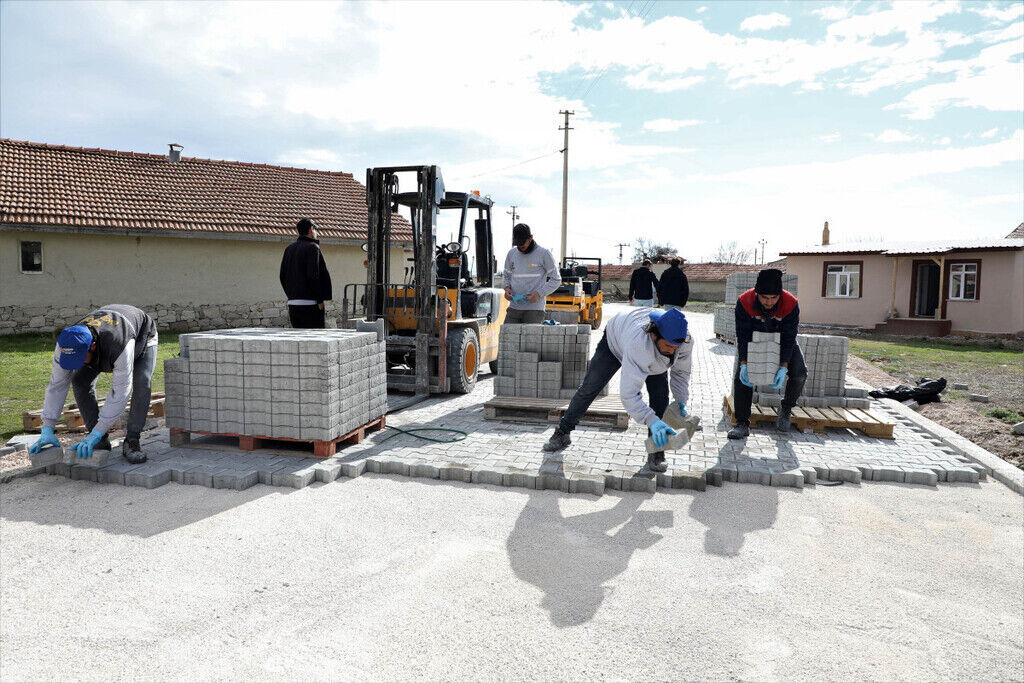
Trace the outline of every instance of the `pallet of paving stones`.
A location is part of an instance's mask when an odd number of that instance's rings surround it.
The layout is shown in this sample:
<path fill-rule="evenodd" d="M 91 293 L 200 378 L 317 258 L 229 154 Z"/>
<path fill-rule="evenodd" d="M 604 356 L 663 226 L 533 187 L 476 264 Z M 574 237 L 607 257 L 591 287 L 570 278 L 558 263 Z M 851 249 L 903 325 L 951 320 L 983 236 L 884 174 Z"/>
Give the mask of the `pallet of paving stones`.
<path fill-rule="evenodd" d="M 893 439 L 894 423 L 869 410 L 849 409 L 840 407 L 818 408 L 795 406 L 791 412 L 791 423 L 800 430 L 808 429 L 822 434 L 829 427 L 843 429 L 855 429 L 872 438 Z M 762 423 L 773 424 L 779 415 L 773 406 L 751 404 L 750 427 L 756 427 Z M 733 397 L 727 395 L 722 403 L 732 423 L 736 424 Z"/>
<path fill-rule="evenodd" d="M 79 411 L 73 403 L 69 408 L 62 412 L 60 420 L 55 427 L 55 431 L 72 431 L 85 428 L 84 422 Z M 42 409 L 29 411 L 22 413 L 23 427 L 26 431 L 39 430 L 42 426 Z M 147 415 L 151 418 L 163 417 L 165 413 L 164 402 L 165 398 L 163 393 L 153 393 Z M 97 403 L 101 409 L 105 400 L 100 398 Z"/>
<path fill-rule="evenodd" d="M 569 400 L 563 399 L 535 398 L 514 396 L 496 396 L 484 404 L 484 419 L 493 420 L 549 424 L 558 423 L 569 404 Z M 628 428 L 629 417 L 618 396 L 598 397 L 582 417 L 579 424 L 583 426 L 595 426 L 621 430 Z"/>
<path fill-rule="evenodd" d="M 386 417 L 382 416 L 345 434 L 331 440 L 308 440 L 280 437 L 253 436 L 230 433 L 217 433 L 185 430 L 176 428 L 170 430 L 171 440 L 172 445 L 181 446 L 188 444 L 194 434 L 238 439 L 238 450 L 247 452 L 271 446 L 273 442 L 303 443 L 311 445 L 313 450 L 312 457 L 317 458 L 327 458 L 335 454 L 341 445 L 349 445 L 361 443 L 367 435 L 384 429 L 386 425 Z"/>

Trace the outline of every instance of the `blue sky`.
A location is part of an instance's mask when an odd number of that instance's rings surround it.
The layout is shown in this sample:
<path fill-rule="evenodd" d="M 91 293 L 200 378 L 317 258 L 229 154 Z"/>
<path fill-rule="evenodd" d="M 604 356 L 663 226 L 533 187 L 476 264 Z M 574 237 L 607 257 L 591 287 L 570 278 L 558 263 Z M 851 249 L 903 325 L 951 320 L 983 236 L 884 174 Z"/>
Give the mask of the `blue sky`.
<path fill-rule="evenodd" d="M 570 150 L 569 251 L 617 260 L 616 244 L 642 237 L 671 244 L 690 260 L 705 260 L 725 241 L 750 247 L 764 237 L 769 257 L 786 247 L 816 242 L 827 218 L 835 241 L 1003 236 L 1024 219 L 1024 3 L 828 3 L 658 2 L 639 0 L 613 3 L 92 3 L 3 2 L 0 6 L 0 136 L 42 142 L 163 153 L 168 142 L 182 143 L 187 155 L 350 171 L 360 179 L 370 165 L 437 163 L 451 189 L 477 189 L 495 199 L 500 240 L 510 236 L 509 205 L 515 204 L 542 244 L 559 246 L 561 177 L 559 109 L 575 109 Z"/>

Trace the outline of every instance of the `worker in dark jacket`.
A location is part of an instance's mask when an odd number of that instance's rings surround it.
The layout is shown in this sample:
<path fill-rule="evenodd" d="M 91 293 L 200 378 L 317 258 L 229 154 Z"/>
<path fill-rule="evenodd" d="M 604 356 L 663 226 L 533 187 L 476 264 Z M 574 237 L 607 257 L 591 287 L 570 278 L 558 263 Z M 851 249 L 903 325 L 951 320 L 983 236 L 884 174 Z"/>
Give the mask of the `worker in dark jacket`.
<path fill-rule="evenodd" d="M 742 439 L 749 435 L 749 426 L 753 389 L 747 373 L 747 350 L 754 331 L 780 333 L 779 365 L 771 389 L 786 387 L 776 423 L 777 431 L 790 431 L 791 411 L 802 392 L 808 373 L 797 339 L 799 320 L 798 298 L 782 288 L 782 270 L 766 269 L 759 272 L 754 288 L 745 292 L 738 297 L 735 309 L 737 344 L 737 363 L 733 388 L 736 425 L 728 434 L 729 439 Z"/>
<path fill-rule="evenodd" d="M 331 279 L 317 239 L 316 227 L 310 219 L 302 218 L 296 225 L 299 238 L 285 249 L 280 268 L 280 281 L 288 299 L 289 317 L 292 327 L 299 329 L 325 329 L 325 317 L 324 302 L 332 299 L 332 288 Z"/>
<path fill-rule="evenodd" d="M 669 268 L 662 273 L 659 285 L 659 293 L 660 303 L 664 306 L 670 306 L 682 309 L 688 301 L 689 289 L 687 276 L 680 267 L 681 259 L 671 259 Z"/>
<path fill-rule="evenodd" d="M 651 261 L 645 259 L 640 267 L 633 271 L 631 275 L 628 297 L 631 305 L 643 307 L 652 307 L 656 305 L 656 299 L 658 295 L 658 280 L 651 268 Z"/>

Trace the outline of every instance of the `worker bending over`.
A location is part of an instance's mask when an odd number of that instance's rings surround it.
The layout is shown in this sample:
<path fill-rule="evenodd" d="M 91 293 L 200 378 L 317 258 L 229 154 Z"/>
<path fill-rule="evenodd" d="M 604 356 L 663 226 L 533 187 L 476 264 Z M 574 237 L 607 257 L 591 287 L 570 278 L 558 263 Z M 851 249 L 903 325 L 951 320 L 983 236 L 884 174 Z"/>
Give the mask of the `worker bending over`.
<path fill-rule="evenodd" d="M 132 399 L 122 452 L 127 461 L 134 464 L 145 462 L 147 458 L 141 450 L 139 440 L 146 421 L 152 390 L 152 377 L 156 365 L 158 337 L 155 322 L 146 312 L 129 305 L 112 304 L 94 311 L 59 334 L 54 355 L 51 378 L 46 391 L 42 417 L 43 425 L 40 438 L 29 449 L 36 454 L 46 445 L 60 446 L 53 431 L 63 409 L 69 386 L 73 387 L 76 403 L 89 434 L 72 449 L 79 458 L 90 458 L 94 450 L 111 450 L 108 433 L 125 409 L 130 391 Z M 98 405 L 94 389 L 100 372 L 113 373 L 112 386 L 101 411 Z"/>
<path fill-rule="evenodd" d="M 560 273 L 550 252 L 536 243 L 528 225 L 521 223 L 513 227 L 513 248 L 508 252 L 504 267 L 505 289 L 505 298 L 512 302 L 506 314 L 504 324 L 535 324 L 543 322 L 547 296 L 555 291 L 561 284 Z"/>
<path fill-rule="evenodd" d="M 662 311 L 642 308 L 615 315 L 608 321 L 605 333 L 598 345 L 582 383 L 571 400 L 555 431 L 543 448 L 547 452 L 561 450 L 571 443 L 569 435 L 603 388 L 621 368 L 620 394 L 622 402 L 632 419 L 648 426 L 649 433 L 656 446 L 663 447 L 674 432 L 662 419 L 669 403 L 669 372 L 671 372 L 671 391 L 679 406 L 681 415 L 685 416 L 693 345 L 692 338 L 688 336 L 686 316 L 677 309 Z M 648 455 L 647 465 L 652 471 L 664 472 L 667 468 L 663 451 Z M 650 402 L 649 406 L 642 401 L 641 390 L 645 383 L 647 388 Z"/>
<path fill-rule="evenodd" d="M 778 389 L 786 385 L 776 424 L 777 431 L 789 431 L 791 424 L 791 412 L 802 392 L 808 373 L 797 339 L 799 323 L 798 298 L 782 288 L 782 270 L 766 269 L 759 272 L 754 288 L 745 292 L 738 297 L 735 309 L 738 360 L 733 389 L 736 425 L 727 433 L 730 440 L 748 437 L 753 389 L 753 384 L 748 380 L 747 363 L 747 350 L 754 331 L 780 333 L 780 349 L 779 366 L 771 388 Z"/>

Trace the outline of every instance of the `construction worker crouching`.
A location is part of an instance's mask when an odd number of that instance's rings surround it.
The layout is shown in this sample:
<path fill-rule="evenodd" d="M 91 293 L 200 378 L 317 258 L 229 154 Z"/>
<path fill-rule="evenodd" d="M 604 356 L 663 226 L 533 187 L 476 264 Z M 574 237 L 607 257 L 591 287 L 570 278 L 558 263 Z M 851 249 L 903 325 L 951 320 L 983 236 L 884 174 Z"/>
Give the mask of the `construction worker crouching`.
<path fill-rule="evenodd" d="M 571 400 L 555 431 L 543 448 L 547 452 L 558 451 L 570 445 L 570 434 L 601 390 L 621 368 L 620 395 L 623 404 L 632 419 L 646 425 L 656 447 L 663 447 L 675 431 L 661 420 L 669 404 L 669 385 L 683 417 L 687 400 L 693 345 L 692 338 L 688 335 L 685 314 L 675 309 L 664 311 L 641 308 L 613 316 L 607 324 L 605 333 L 598 345 L 582 383 Z M 664 451 L 648 455 L 647 465 L 652 471 L 663 472 L 667 470 Z M 645 405 L 640 392 L 645 383 L 648 391 L 651 406 Z"/>
<path fill-rule="evenodd" d="M 152 377 L 156 366 L 158 337 L 155 321 L 145 312 L 132 306 L 113 304 L 95 310 L 73 325 L 63 330 L 58 337 L 49 385 L 46 390 L 42 417 L 43 425 L 40 438 L 29 449 L 36 454 L 46 445 L 61 446 L 53 431 L 63 409 L 69 386 L 73 387 L 76 403 L 89 434 L 72 449 L 79 458 L 90 458 L 95 450 L 111 450 L 108 433 L 125 409 L 131 392 L 131 405 L 122 452 L 127 461 L 134 464 L 145 462 L 147 458 L 141 450 L 139 439 L 147 418 L 152 388 Z M 112 386 L 101 411 L 94 392 L 97 378 L 100 372 L 113 373 Z"/>
<path fill-rule="evenodd" d="M 738 297 L 735 309 L 737 344 L 737 366 L 734 376 L 733 394 L 736 425 L 728 433 L 729 439 L 741 439 L 748 436 L 753 390 L 747 371 L 747 350 L 754 331 L 780 333 L 779 367 L 770 389 L 786 387 L 776 423 L 777 431 L 789 431 L 791 426 L 791 412 L 802 392 L 808 373 L 797 339 L 799 323 L 799 309 L 797 297 L 782 288 L 782 270 L 766 269 L 759 272 L 754 288 L 745 292 Z"/>
<path fill-rule="evenodd" d="M 504 324 L 537 324 L 543 322 L 547 296 L 557 290 L 561 283 L 560 273 L 550 252 L 536 243 L 528 225 L 521 223 L 513 227 L 513 248 L 508 252 L 504 267 L 505 289 L 505 298 L 512 302 L 506 314 Z"/>

